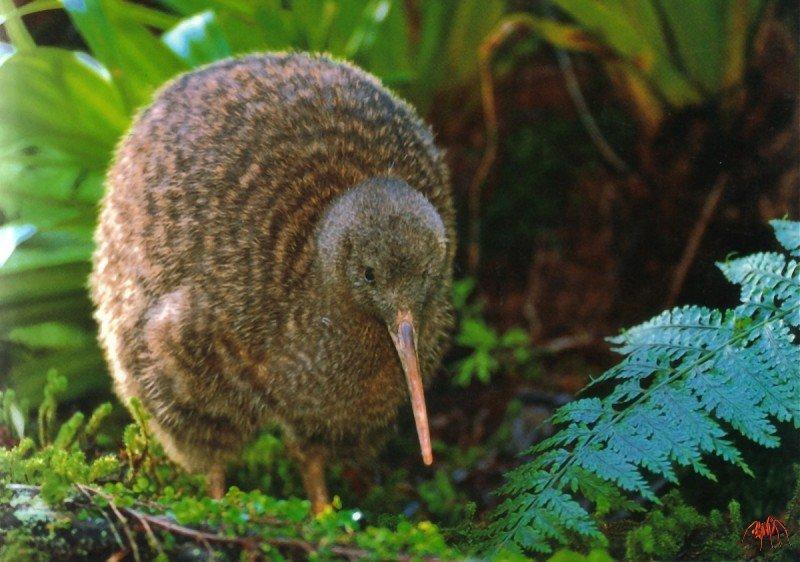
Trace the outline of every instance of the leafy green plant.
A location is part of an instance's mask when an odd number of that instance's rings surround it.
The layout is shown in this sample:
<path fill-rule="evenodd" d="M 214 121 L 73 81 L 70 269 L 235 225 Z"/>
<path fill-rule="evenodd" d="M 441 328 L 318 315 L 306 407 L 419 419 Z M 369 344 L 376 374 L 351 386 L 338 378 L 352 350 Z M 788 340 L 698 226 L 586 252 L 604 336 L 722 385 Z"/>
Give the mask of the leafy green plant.
<path fill-rule="evenodd" d="M 544 39 L 556 47 L 599 55 L 609 74 L 625 89 L 646 129 L 655 131 L 668 110 L 699 104 L 710 99 L 726 98 L 729 102 L 743 82 L 750 37 L 762 11 L 764 0 L 688 0 L 677 2 L 664 2 L 657 0 L 550 0 L 571 21 L 564 23 L 552 14 L 542 17 L 522 15 L 526 22 Z"/>
<path fill-rule="evenodd" d="M 31 438 L 20 434 L 20 442 L 13 448 L 0 448 L 0 483 L 36 481 L 41 487 L 42 496 L 49 501 L 61 501 L 67 496 L 72 485 L 76 483 L 87 484 L 105 478 L 119 469 L 120 463 L 112 455 L 101 455 L 89 462 L 84 451 L 95 438 L 103 423 L 111 411 L 111 405 L 107 403 L 97 407 L 87 422 L 83 413 L 77 412 L 55 430 L 53 423 L 58 398 L 66 388 L 67 380 L 51 370 L 47 376 L 43 400 L 38 409 L 37 422 L 39 438 L 39 447 Z M 10 411 L 14 412 L 14 391 L 6 391 L 3 396 L 5 405 L 10 406 Z M 14 413 L 3 421 L 14 423 Z"/>
<path fill-rule="evenodd" d="M 501 334 L 487 323 L 481 314 L 483 307 L 482 303 L 468 304 L 468 300 L 475 287 L 475 279 L 468 278 L 454 283 L 454 305 L 459 314 L 459 328 L 454 340 L 457 344 L 468 351 L 468 355 L 455 363 L 456 373 L 452 382 L 459 386 L 468 386 L 475 380 L 488 385 L 493 374 L 505 367 L 512 371 L 528 364 L 532 360 L 531 341 L 529 335 L 522 328 L 512 328 Z"/>
<path fill-rule="evenodd" d="M 477 46 L 504 13 L 505 0 L 427 1 L 408 5 L 400 0 L 328 0 L 324 2 L 261 0 L 163 0 L 164 10 L 120 0 L 39 0 L 18 8 L 7 0 L 0 3 L 0 22 L 4 23 L 14 45 L 0 45 L 0 236 L 0 334 L 14 357 L 10 381 L 20 396 L 40 401 L 44 374 L 53 365 L 70 380 L 65 398 L 74 398 L 109 386 L 104 363 L 96 342 L 86 286 L 98 202 L 103 192 L 103 178 L 114 148 L 135 113 L 165 81 L 183 72 L 228 56 L 256 51 L 296 49 L 322 51 L 356 62 L 408 98 L 425 112 L 436 95 L 462 88 L 477 75 Z M 92 54 L 35 45 L 20 18 L 24 15 L 47 9 L 64 9 Z"/>
<path fill-rule="evenodd" d="M 779 447 L 774 421 L 789 422 L 800 429 L 800 351 L 794 331 L 800 328 L 800 267 L 796 260 L 777 253 L 761 253 L 718 264 L 727 279 L 741 286 L 741 304 L 733 310 L 720 311 L 694 306 L 673 309 L 612 339 L 617 351 L 626 355 L 624 360 L 594 381 L 594 386 L 614 384 L 613 392 L 603 398 L 582 398 L 559 409 L 551 420 L 566 427 L 526 452 L 537 457 L 508 474 L 502 491 L 507 497 L 496 512 L 489 534 L 495 542 L 533 551 L 549 552 L 551 542 L 566 543 L 572 534 L 604 542 L 604 538 L 590 514 L 572 495 L 578 493 L 597 505 L 605 505 L 621 496 L 620 489 L 652 501 L 658 501 L 647 479 L 647 473 L 676 483 L 676 467 L 687 467 L 708 478 L 716 479 L 702 457 L 713 454 L 752 473 L 736 448 L 726 436 L 732 430 L 765 447 Z M 798 222 L 775 221 L 773 225 L 790 255 L 800 256 L 797 243 Z"/>
<path fill-rule="evenodd" d="M 742 553 L 741 536 L 744 526 L 739 505 L 734 499 L 730 501 L 726 515 L 718 510 L 712 510 L 706 517 L 693 507 L 686 504 L 678 490 L 673 490 L 662 498 L 662 504 L 648 512 L 641 524 L 627 533 L 625 539 L 625 559 L 630 560 L 652 560 L 679 559 L 683 553 L 692 548 L 691 559 L 725 561 L 739 558 Z M 700 544 L 699 548 L 689 546 L 691 540 L 694 545 Z M 702 541 L 697 537 L 702 534 Z"/>
<path fill-rule="evenodd" d="M 4 426 L 13 431 L 12 438 L 19 440 L 25 437 L 27 423 L 26 418 L 27 407 L 21 406 L 17 403 L 15 390 L 9 389 L 0 393 L 0 405 L 2 405 L 2 411 L 0 411 L 0 426 Z"/>
<path fill-rule="evenodd" d="M 49 555 L 80 549 L 83 558 L 93 558 L 107 547 L 104 543 L 90 547 L 99 541 L 92 530 L 104 529 L 100 536 L 115 534 L 119 549 L 131 549 L 136 559 L 173 559 L 177 540 L 189 541 L 207 552 L 261 554 L 269 559 L 282 560 L 287 552 L 297 551 L 315 559 L 453 559 L 460 554 L 448 546 L 436 526 L 426 521 L 414 523 L 398 516 L 392 527 L 361 525 L 361 511 L 335 509 L 311 518 L 309 501 L 297 498 L 280 500 L 258 491 L 243 492 L 233 486 L 222 500 L 212 500 L 205 495 L 203 478 L 186 474 L 166 459 L 160 446 L 152 438 L 147 427 L 147 415 L 138 403 L 131 406 L 135 421 L 125 429 L 121 454 L 95 453 L 94 441 L 112 407 L 107 403 L 96 409 L 87 422 L 80 411 L 59 427 L 45 433 L 56 436 L 39 445 L 26 436 L 14 447 L 0 447 L 0 512 L 8 506 L 12 508 L 0 522 L 0 560 L 24 551 L 26 559 L 45 559 Z M 40 407 L 38 419 L 49 419 L 65 389 L 65 379 L 51 372 L 45 392 L 46 400 Z M 2 395 L 3 406 L 14 402 L 13 392 Z M 17 414 L 3 414 L 0 425 L 13 421 Z"/>
<path fill-rule="evenodd" d="M 593 549 L 586 555 L 567 549 L 563 549 L 556 552 L 546 560 L 549 562 L 611 562 L 613 559 L 607 552 L 601 549 Z"/>

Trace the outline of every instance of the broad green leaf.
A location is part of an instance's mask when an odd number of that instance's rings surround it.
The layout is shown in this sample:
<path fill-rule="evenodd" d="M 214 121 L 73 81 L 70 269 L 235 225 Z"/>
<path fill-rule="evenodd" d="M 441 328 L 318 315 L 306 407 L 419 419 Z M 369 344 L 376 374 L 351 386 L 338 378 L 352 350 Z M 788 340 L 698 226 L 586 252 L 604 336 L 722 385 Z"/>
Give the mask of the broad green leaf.
<path fill-rule="evenodd" d="M 92 325 L 92 307 L 86 287 L 82 286 L 72 291 L 34 300 L 26 300 L 16 303 L 5 303 L 0 306 L 0 333 L 6 333 L 16 327 L 31 325 L 52 321 L 77 322 L 83 325 Z M 0 276 L 0 288 L 4 282 Z"/>
<path fill-rule="evenodd" d="M 235 1 L 215 2 L 204 0 L 161 0 L 161 3 L 185 16 L 192 16 L 202 11 L 213 10 L 220 29 L 233 54 L 251 53 L 255 51 L 281 50 L 297 45 L 290 14 L 282 8 L 280 0 L 263 0 L 259 2 L 239 2 Z"/>
<path fill-rule="evenodd" d="M 190 66 L 195 67 L 228 57 L 233 53 L 220 27 L 214 12 L 207 10 L 183 20 L 161 37 L 170 49 Z"/>
<path fill-rule="evenodd" d="M 291 47 L 299 47 L 292 25 L 291 16 L 279 0 L 263 0 L 259 2 L 251 2 L 196 0 L 161 0 L 161 3 L 185 16 L 191 16 L 204 11 L 213 10 L 222 33 L 234 54 L 243 54 L 258 51 L 285 49 Z"/>
<path fill-rule="evenodd" d="M 133 111 L 148 102 L 154 89 L 171 77 L 189 67 L 144 26 L 137 21 L 125 8 L 122 0 L 64 0 L 64 7 L 94 55 L 109 71 L 115 82 L 119 84 L 128 111 Z"/>
<path fill-rule="evenodd" d="M 15 251 L 0 270 L 0 307 L 26 302 L 33 302 L 37 299 L 52 299 L 78 291 L 85 292 L 88 274 L 90 269 L 89 260 L 93 246 L 90 240 L 82 240 L 62 232 L 42 232 L 33 237 L 24 245 Z"/>
<path fill-rule="evenodd" d="M 91 241 L 82 240 L 63 232 L 41 232 L 30 238 L 23 246 L 17 249 L 0 269 L 0 278 L 13 274 L 19 274 L 50 267 L 55 267 L 80 262 L 88 262 L 93 248 Z"/>
<path fill-rule="evenodd" d="M 160 3 L 167 7 L 184 16 L 189 16 L 210 9 L 227 9 L 225 3 L 212 0 L 160 0 Z"/>
<path fill-rule="evenodd" d="M 10 331 L 7 337 L 8 340 L 35 350 L 47 349 L 51 350 L 60 349 L 74 349 L 87 346 L 94 341 L 93 335 L 85 330 L 74 325 L 58 322 L 47 322 L 39 324 L 16 328 Z"/>
<path fill-rule="evenodd" d="M 626 16 L 628 20 L 634 27 L 640 37 L 647 38 L 648 44 L 652 46 L 657 57 L 668 60 L 670 56 L 669 46 L 666 39 L 665 32 L 653 0 L 618 0 L 609 3 L 618 3 L 621 10 Z"/>
<path fill-rule="evenodd" d="M 444 43 L 449 28 L 447 18 L 449 11 L 445 2 L 423 2 L 420 7 L 420 35 L 413 58 L 414 66 L 414 78 L 409 88 L 420 109 L 424 112 L 441 77 L 438 71 L 441 67 L 441 48 Z"/>
<path fill-rule="evenodd" d="M 105 168 L 113 148 L 129 121 L 119 93 L 107 74 L 87 57 L 66 50 L 50 48 L 38 48 L 31 51 L 14 53 L 0 64 L 0 133 L 0 158 L 8 158 L 9 152 L 20 149 L 34 151 L 50 147 L 75 160 L 85 167 L 101 170 Z"/>
<path fill-rule="evenodd" d="M 252 15 L 257 8 L 259 4 L 274 6 L 278 6 L 282 4 L 284 0 L 260 0 L 257 2 L 250 0 L 160 0 L 164 4 L 172 7 L 177 11 L 186 15 L 209 9 L 223 10 L 248 15 Z"/>
<path fill-rule="evenodd" d="M 654 48 L 644 40 L 628 17 L 621 5 L 611 2 L 599 2 L 595 0 L 554 0 L 555 4 L 579 23 L 586 29 L 602 38 L 611 48 L 646 72 L 651 68 L 655 58 Z"/>
<path fill-rule="evenodd" d="M 292 19 L 299 25 L 295 26 L 300 30 L 303 43 L 297 46 L 303 49 L 316 52 L 324 50 L 328 43 L 328 38 L 337 10 L 337 3 L 333 1 L 307 0 L 292 0 L 291 5 Z"/>
<path fill-rule="evenodd" d="M 765 0 L 732 0 L 728 3 L 725 32 L 725 52 L 726 56 L 724 74 L 722 80 L 721 88 L 727 90 L 742 83 L 746 65 L 748 42 L 751 30 L 759 15 Z"/>
<path fill-rule="evenodd" d="M 450 93 L 459 91 L 465 84 L 477 82 L 479 46 L 498 24 L 505 12 L 506 4 L 504 0 L 442 0 L 438 2 L 424 2 L 420 4 L 420 24 L 418 41 L 410 41 L 410 57 L 411 73 L 399 90 L 413 101 L 421 111 L 425 112 L 436 93 Z M 477 98 L 458 101 L 473 103 Z M 411 38 L 411 30 L 405 33 Z M 474 92 L 476 88 L 468 90 Z"/>
<path fill-rule="evenodd" d="M 10 224 L 0 226 L 0 267 L 2 267 L 18 246 L 33 235 L 36 231 L 36 228 L 29 224 L 18 225 Z"/>
<path fill-rule="evenodd" d="M 341 56 L 352 56 L 344 54 L 347 52 L 347 45 L 351 41 L 355 31 L 360 25 L 363 25 L 362 19 L 369 10 L 370 5 L 374 5 L 375 1 L 365 0 L 347 0 L 345 1 L 337 1 L 330 4 L 335 6 L 335 13 L 330 25 L 327 35 L 327 50 L 332 53 Z M 391 3 L 392 0 L 387 0 Z"/>
<path fill-rule="evenodd" d="M 612 54 L 609 48 L 601 42 L 599 38 L 592 36 L 584 29 L 575 25 L 565 24 L 547 19 L 526 15 L 524 22 L 534 31 L 553 46 L 570 51 L 592 53 L 602 55 Z"/>
<path fill-rule="evenodd" d="M 362 53 L 366 53 L 373 45 L 377 46 L 376 41 L 379 29 L 383 25 L 391 11 L 396 9 L 397 4 L 387 0 L 372 0 L 364 4 L 360 14 L 353 14 L 346 23 L 349 36 L 342 50 L 342 54 L 348 58 L 353 59 Z M 391 37 L 387 35 L 381 38 L 387 42 L 391 41 Z M 344 16 L 339 21 L 346 20 Z"/>
<path fill-rule="evenodd" d="M 31 223 L 40 229 L 50 230 L 57 229 L 71 232 L 86 239 L 90 239 L 95 225 L 97 204 L 103 192 L 104 170 L 88 168 L 68 155 L 48 147 L 40 148 L 23 143 L 18 147 L 0 155 L 0 205 L 5 215 L 16 221 Z"/>
<path fill-rule="evenodd" d="M 68 400 L 78 398 L 99 389 L 108 388 L 110 380 L 100 349 L 94 342 L 78 348 L 59 350 L 19 362 L 13 367 L 9 378 L 12 386 L 16 391 L 21 400 L 27 400 L 32 403 L 39 403 L 42 398 L 47 369 L 57 368 L 59 374 L 64 376 L 69 380 L 62 398 Z"/>
<path fill-rule="evenodd" d="M 141 4 L 130 2 L 119 2 L 119 9 L 124 13 L 126 17 L 136 22 L 145 26 L 161 30 L 166 30 L 176 25 L 181 19 L 175 15 L 167 13 Z"/>
<path fill-rule="evenodd" d="M 679 71 L 669 57 L 661 34 L 651 35 L 648 30 L 654 24 L 652 12 L 643 9 L 631 10 L 629 5 L 618 2 L 598 2 L 594 0 L 554 0 L 555 4 L 577 21 L 585 29 L 599 38 L 630 65 L 625 71 L 632 73 L 642 73 L 670 104 L 680 107 L 701 101 L 701 97 L 692 84 Z"/>
<path fill-rule="evenodd" d="M 724 59 L 727 48 L 725 33 L 729 12 L 728 7 L 736 4 L 730 0 L 682 0 L 678 2 L 660 2 L 666 21 L 674 38 L 680 59 L 689 75 L 706 93 L 716 93 L 720 90 L 725 69 Z"/>
<path fill-rule="evenodd" d="M 439 52 L 439 59 L 440 71 L 448 84 L 455 85 L 462 85 L 474 79 L 477 75 L 478 69 L 477 58 L 478 48 L 483 40 L 496 26 L 505 12 L 505 2 L 501 0 L 464 0 L 454 2 L 454 11 L 448 24 L 450 28 L 445 49 Z"/>
<path fill-rule="evenodd" d="M 254 32 L 248 35 L 254 46 L 251 50 L 282 50 L 292 48 L 298 49 L 301 41 L 297 28 L 290 12 L 282 8 L 280 3 L 268 2 L 263 5 L 259 5 L 253 15 L 255 26 Z M 228 29 L 237 25 L 233 18 L 224 20 L 222 24 L 228 33 Z M 246 50 L 241 44 L 237 49 L 241 53 Z"/>
<path fill-rule="evenodd" d="M 90 267 L 89 263 L 85 261 L 73 262 L 55 267 L 46 267 L 0 276 L 0 305 L 34 301 L 38 299 L 47 299 L 73 293 L 80 290 L 85 290 Z"/>
<path fill-rule="evenodd" d="M 372 0 L 365 8 L 354 35 L 363 37 L 359 42 L 348 43 L 348 49 L 345 54 L 377 75 L 390 87 L 398 87 L 412 79 L 412 68 L 408 19 L 403 2 L 396 0 Z M 351 51 L 356 44 L 357 48 Z"/>

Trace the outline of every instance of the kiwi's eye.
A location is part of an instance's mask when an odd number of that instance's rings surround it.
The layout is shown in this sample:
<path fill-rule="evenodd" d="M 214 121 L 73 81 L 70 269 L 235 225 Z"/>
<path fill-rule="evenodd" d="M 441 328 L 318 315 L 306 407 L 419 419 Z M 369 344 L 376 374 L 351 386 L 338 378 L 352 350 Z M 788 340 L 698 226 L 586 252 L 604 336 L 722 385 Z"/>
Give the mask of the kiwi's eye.
<path fill-rule="evenodd" d="M 369 267 L 366 267 L 364 271 L 364 278 L 367 282 L 371 283 L 375 281 L 375 277 L 373 268 Z"/>

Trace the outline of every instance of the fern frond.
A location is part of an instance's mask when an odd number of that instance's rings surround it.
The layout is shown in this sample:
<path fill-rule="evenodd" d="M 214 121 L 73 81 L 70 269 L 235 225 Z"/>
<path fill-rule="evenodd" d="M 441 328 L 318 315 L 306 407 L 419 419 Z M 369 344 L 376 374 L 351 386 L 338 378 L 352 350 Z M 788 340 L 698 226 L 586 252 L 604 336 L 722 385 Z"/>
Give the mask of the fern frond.
<path fill-rule="evenodd" d="M 731 282 L 741 285 L 741 298 L 743 305 L 739 308 L 742 318 L 757 319 L 766 315 L 782 312 L 787 313 L 787 319 L 793 326 L 800 326 L 800 314 L 796 311 L 800 303 L 800 267 L 795 260 L 786 260 L 782 255 L 775 253 L 760 253 L 717 265 Z"/>
<path fill-rule="evenodd" d="M 620 490 L 658 502 L 649 482 L 655 475 L 676 483 L 676 467 L 688 467 L 709 478 L 716 479 L 703 459 L 714 454 L 752 474 L 738 450 L 727 437 L 732 430 L 765 447 L 777 447 L 780 443 L 775 422 L 789 422 L 800 429 L 800 350 L 792 330 L 800 325 L 800 268 L 797 262 L 777 253 L 762 253 L 718 264 L 727 279 L 741 286 L 741 305 L 727 313 L 693 305 L 669 310 L 609 341 L 626 358 L 593 382 L 613 382 L 616 386 L 606 398 L 582 398 L 559 409 L 550 420 L 564 428 L 525 453 L 537 457 L 509 473 L 501 491 L 507 498 L 498 509 L 489 532 L 494 541 L 531 551 L 550 552 L 552 543 L 566 543 L 571 533 L 601 539 L 595 520 L 574 496 L 578 493 L 601 509 Z M 794 235 L 800 231 L 800 222 L 772 221 L 780 241 L 791 254 L 799 249 Z M 581 485 L 588 477 L 594 484 Z"/>
<path fill-rule="evenodd" d="M 795 257 L 800 257 L 800 225 L 798 222 L 780 219 L 769 221 L 775 232 L 776 237 L 781 244 L 787 251 L 790 254 Z"/>

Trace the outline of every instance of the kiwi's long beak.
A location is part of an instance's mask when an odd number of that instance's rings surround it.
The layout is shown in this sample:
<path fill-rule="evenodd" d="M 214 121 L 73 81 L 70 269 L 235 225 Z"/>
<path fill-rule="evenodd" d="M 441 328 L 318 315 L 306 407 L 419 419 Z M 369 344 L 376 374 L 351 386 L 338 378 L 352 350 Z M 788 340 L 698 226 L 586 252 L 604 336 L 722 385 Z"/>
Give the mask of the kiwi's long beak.
<path fill-rule="evenodd" d="M 423 459 L 424 465 L 432 465 L 433 459 L 429 427 L 422 381 L 416 347 L 416 334 L 411 313 L 407 311 L 400 311 L 397 315 L 395 325 L 388 328 L 398 353 L 405 375 L 411 399 L 411 403 Z"/>

